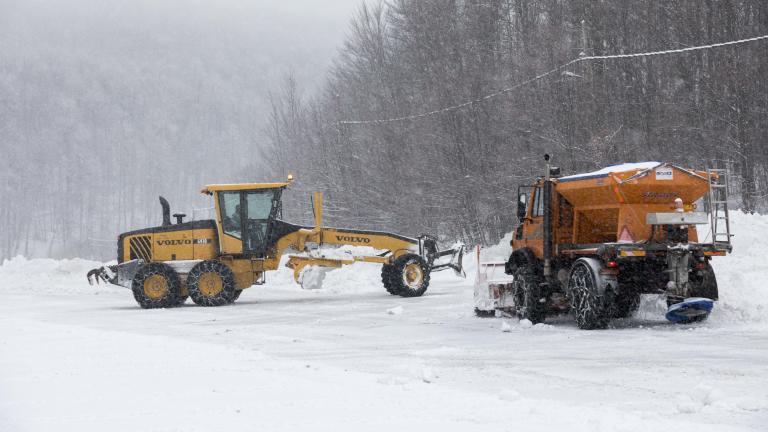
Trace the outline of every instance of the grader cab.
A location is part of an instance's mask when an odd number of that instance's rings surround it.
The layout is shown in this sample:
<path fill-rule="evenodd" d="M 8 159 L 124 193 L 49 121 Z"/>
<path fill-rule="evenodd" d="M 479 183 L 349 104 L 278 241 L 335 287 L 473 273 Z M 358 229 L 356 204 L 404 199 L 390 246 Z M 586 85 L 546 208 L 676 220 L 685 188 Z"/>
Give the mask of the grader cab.
<path fill-rule="evenodd" d="M 183 222 L 184 214 L 175 214 L 178 223 L 171 224 L 169 204 L 161 197 L 163 225 L 125 233 L 118 237 L 118 265 L 89 271 L 88 279 L 103 280 L 132 289 L 136 301 L 144 308 L 170 307 L 182 304 L 189 296 L 197 305 L 218 306 L 234 302 L 245 288 L 266 283 L 266 272 L 278 269 L 282 256 L 290 252 L 286 265 L 293 269 L 295 280 L 308 288 L 316 288 L 322 282 L 323 268 L 335 268 L 361 261 L 382 264 L 382 283 L 390 294 L 406 297 L 421 296 L 428 288 L 431 272 L 450 268 L 462 276 L 463 245 L 439 252 L 435 237 L 425 235 L 415 238 L 384 232 L 322 227 L 323 194 L 315 193 L 313 197 L 315 227 L 305 227 L 282 221 L 282 195 L 292 182 L 289 176 L 289 182 L 279 183 L 223 184 L 206 186 L 201 192 L 213 198 L 216 220 Z M 351 254 L 324 256 L 324 250 L 345 245 L 366 247 L 353 249 Z"/>
<path fill-rule="evenodd" d="M 507 310 L 535 323 L 544 321 L 548 315 L 573 310 L 580 329 L 605 328 L 610 319 L 630 316 L 637 308 L 642 294 L 664 294 L 668 303 L 667 319 L 676 322 L 691 322 L 706 319 L 718 297 L 717 283 L 710 261 L 713 256 L 723 256 L 731 251 L 727 201 L 726 170 L 697 171 L 666 163 L 651 162 L 614 166 L 590 173 L 561 177 L 557 168 L 551 166 L 547 157 L 546 173 L 531 186 L 520 188 L 518 194 L 518 217 L 521 222 L 515 231 L 512 242 L 513 252 L 505 265 L 505 272 L 513 277 L 512 281 L 501 285 L 476 284 L 476 310 L 480 316 L 495 310 Z M 696 230 L 709 223 L 709 229 Z"/>

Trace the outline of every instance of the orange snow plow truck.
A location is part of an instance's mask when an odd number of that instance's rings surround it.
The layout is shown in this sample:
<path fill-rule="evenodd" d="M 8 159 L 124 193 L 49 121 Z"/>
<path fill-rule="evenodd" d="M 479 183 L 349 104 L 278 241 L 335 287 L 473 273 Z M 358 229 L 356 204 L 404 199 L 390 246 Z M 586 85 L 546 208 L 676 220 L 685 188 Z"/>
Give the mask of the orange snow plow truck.
<path fill-rule="evenodd" d="M 510 312 L 535 324 L 544 321 L 547 316 L 572 311 L 581 330 L 606 328 L 610 319 L 628 317 L 638 308 L 641 294 L 665 294 L 668 303 L 667 320 L 685 324 L 706 319 L 718 297 L 717 283 L 710 261 L 713 256 L 724 256 L 731 251 L 727 198 L 727 171 L 722 169 L 692 170 L 667 163 L 649 162 L 619 165 L 590 173 L 560 177 L 559 169 L 550 165 L 546 155 L 546 172 L 533 185 L 518 188 L 518 217 L 521 222 L 513 234 L 513 252 L 504 266 L 505 275 L 498 271 L 499 263 L 479 263 L 475 289 L 475 308 L 478 315 L 491 315 L 497 311 Z"/>

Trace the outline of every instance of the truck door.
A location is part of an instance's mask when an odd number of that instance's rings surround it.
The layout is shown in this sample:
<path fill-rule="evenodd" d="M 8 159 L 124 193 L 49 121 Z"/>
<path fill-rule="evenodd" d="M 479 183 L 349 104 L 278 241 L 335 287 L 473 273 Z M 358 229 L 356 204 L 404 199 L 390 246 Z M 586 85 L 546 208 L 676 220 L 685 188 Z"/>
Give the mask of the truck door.
<path fill-rule="evenodd" d="M 523 239 L 525 246 L 533 250 L 535 255 L 539 257 L 543 256 L 543 224 L 544 208 L 543 189 L 541 185 L 537 185 L 533 190 L 533 196 L 529 202 L 527 218 L 523 228 Z"/>

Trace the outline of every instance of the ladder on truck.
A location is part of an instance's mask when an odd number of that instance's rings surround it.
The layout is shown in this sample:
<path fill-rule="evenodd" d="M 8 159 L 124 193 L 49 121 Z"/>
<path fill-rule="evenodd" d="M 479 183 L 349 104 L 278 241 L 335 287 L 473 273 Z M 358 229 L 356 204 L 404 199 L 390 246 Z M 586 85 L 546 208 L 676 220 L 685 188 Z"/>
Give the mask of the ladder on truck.
<path fill-rule="evenodd" d="M 712 239 L 714 246 L 721 246 L 730 247 L 731 243 L 731 238 L 728 205 L 728 172 L 727 168 L 707 168 L 707 175 L 709 182 L 709 190 L 708 195 L 710 211 L 710 222 Z"/>

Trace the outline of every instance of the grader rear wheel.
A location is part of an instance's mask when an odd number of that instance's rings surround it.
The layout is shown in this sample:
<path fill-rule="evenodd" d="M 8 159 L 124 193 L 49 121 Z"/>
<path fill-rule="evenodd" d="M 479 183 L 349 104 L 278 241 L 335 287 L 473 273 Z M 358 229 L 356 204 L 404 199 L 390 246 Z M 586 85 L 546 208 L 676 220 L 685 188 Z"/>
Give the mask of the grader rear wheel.
<path fill-rule="evenodd" d="M 160 308 L 166 308 L 177 306 L 181 297 L 180 292 L 181 283 L 178 274 L 172 269 L 166 265 L 161 263 L 149 263 L 141 266 L 134 277 L 132 283 L 132 291 L 135 299 L 140 306 L 145 309 Z"/>
<path fill-rule="evenodd" d="M 421 256 L 409 253 L 403 255 L 396 259 L 389 270 L 389 287 L 385 284 L 385 288 L 392 294 L 399 295 L 403 297 L 417 297 L 423 295 L 428 287 L 430 279 L 430 269 L 428 264 Z M 382 269 L 382 278 L 385 279 L 385 274 L 386 270 Z"/>
<path fill-rule="evenodd" d="M 220 306 L 232 303 L 236 298 L 236 293 L 234 275 L 228 266 L 218 261 L 208 260 L 198 264 L 188 273 L 187 282 L 190 296 L 195 303 L 202 306 Z"/>

